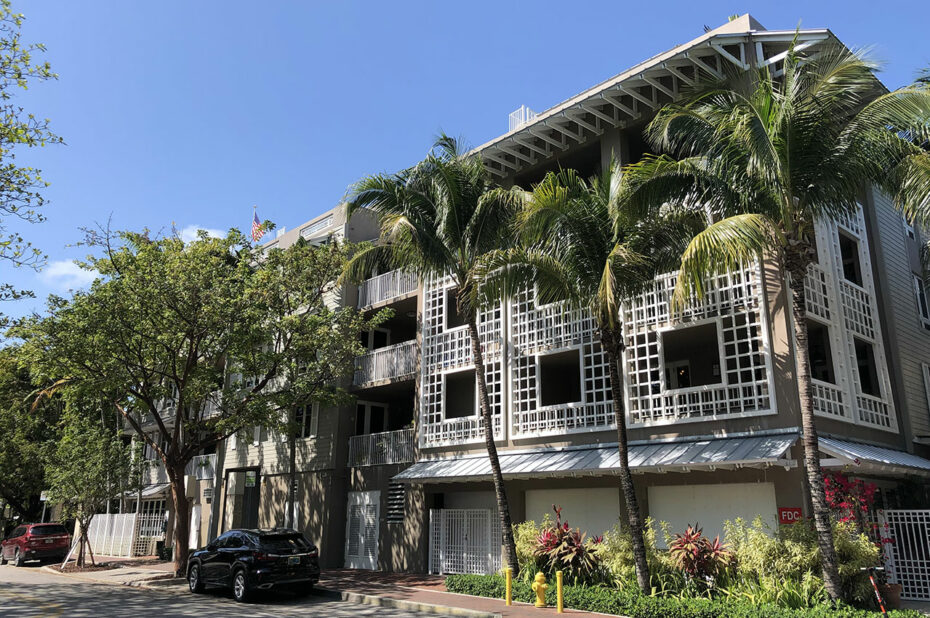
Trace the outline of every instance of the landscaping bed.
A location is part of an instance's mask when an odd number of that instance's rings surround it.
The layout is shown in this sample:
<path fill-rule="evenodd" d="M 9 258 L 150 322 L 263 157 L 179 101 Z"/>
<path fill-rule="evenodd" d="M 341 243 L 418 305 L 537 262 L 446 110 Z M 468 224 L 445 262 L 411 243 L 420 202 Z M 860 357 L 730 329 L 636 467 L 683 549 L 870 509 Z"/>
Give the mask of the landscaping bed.
<path fill-rule="evenodd" d="M 119 565 L 110 563 L 99 563 L 95 565 L 85 565 L 84 567 L 80 567 L 73 563 L 68 563 L 63 569 L 58 565 L 52 565 L 53 568 L 59 571 L 67 573 L 76 573 L 102 571 L 120 568 Z"/>
<path fill-rule="evenodd" d="M 600 585 L 586 586 L 566 585 L 563 590 L 565 607 L 573 609 L 639 618 L 870 618 L 882 615 L 878 612 L 845 606 L 818 605 L 808 608 L 794 609 L 768 604 L 755 605 L 747 601 L 741 600 L 661 597 L 644 595 L 635 590 L 614 588 Z M 492 598 L 504 599 L 505 581 L 501 575 L 449 575 L 446 580 L 446 587 L 449 592 Z M 518 580 L 513 582 L 513 600 L 532 604 L 536 598 L 527 581 Z M 922 618 L 922 613 L 912 610 L 891 610 L 888 615 L 894 618 Z M 551 584 L 546 598 L 551 606 L 555 604 L 555 586 Z"/>

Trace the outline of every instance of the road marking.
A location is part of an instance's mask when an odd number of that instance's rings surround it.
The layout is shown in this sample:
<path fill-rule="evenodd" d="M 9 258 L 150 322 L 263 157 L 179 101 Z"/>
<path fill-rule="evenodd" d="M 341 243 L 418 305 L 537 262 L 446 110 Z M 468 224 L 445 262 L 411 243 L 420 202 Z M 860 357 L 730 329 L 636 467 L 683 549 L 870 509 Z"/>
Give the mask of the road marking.
<path fill-rule="evenodd" d="M 56 603 L 49 603 L 42 599 L 31 595 L 0 589 L 0 596 L 8 598 L 15 601 L 25 602 L 29 605 L 34 606 L 38 609 L 43 610 L 43 616 L 53 617 L 57 618 L 61 616 L 63 612 L 61 605 Z"/>

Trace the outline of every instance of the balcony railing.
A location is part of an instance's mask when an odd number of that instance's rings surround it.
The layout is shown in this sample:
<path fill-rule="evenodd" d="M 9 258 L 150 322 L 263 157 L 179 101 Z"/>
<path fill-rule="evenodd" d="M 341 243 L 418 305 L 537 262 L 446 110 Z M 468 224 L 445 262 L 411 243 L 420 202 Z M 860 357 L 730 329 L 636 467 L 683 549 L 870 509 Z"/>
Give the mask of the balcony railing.
<path fill-rule="evenodd" d="M 358 307 L 360 309 L 414 292 L 418 286 L 418 280 L 415 275 L 397 270 L 393 270 L 366 280 L 359 286 Z"/>
<path fill-rule="evenodd" d="M 186 475 L 193 476 L 198 480 L 212 480 L 215 476 L 215 470 L 216 454 L 202 455 L 196 456 L 188 462 L 185 472 Z"/>
<path fill-rule="evenodd" d="M 353 384 L 357 386 L 379 381 L 411 377 L 416 373 L 417 343 L 415 339 L 375 350 L 358 358 Z"/>
<path fill-rule="evenodd" d="M 405 463 L 414 461 L 415 455 L 414 450 L 415 438 L 413 429 L 405 429 L 396 431 L 354 436 L 349 439 L 349 453 L 348 466 L 353 467 Z"/>

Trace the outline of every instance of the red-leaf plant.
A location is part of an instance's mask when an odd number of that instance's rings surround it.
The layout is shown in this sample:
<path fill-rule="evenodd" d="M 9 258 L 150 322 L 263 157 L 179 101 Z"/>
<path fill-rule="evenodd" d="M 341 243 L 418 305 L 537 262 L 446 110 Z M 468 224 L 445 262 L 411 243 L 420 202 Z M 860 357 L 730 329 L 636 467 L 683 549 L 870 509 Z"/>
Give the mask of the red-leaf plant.
<path fill-rule="evenodd" d="M 696 525 L 689 525 L 684 533 L 676 533 L 672 541 L 669 545 L 669 554 L 677 568 L 681 569 L 690 579 L 699 580 L 705 580 L 715 577 L 727 568 L 732 561 L 733 555 L 726 545 L 722 543 L 718 535 L 712 541 L 703 535 L 702 529 Z"/>
<path fill-rule="evenodd" d="M 553 504 L 556 519 L 555 524 L 543 529 L 537 537 L 534 555 L 540 568 L 550 574 L 561 569 L 566 580 L 575 583 L 591 583 L 597 579 L 600 571 L 600 558 L 597 553 L 603 537 L 587 537 L 587 533 L 577 528 L 573 529 L 561 519 L 562 508 Z"/>

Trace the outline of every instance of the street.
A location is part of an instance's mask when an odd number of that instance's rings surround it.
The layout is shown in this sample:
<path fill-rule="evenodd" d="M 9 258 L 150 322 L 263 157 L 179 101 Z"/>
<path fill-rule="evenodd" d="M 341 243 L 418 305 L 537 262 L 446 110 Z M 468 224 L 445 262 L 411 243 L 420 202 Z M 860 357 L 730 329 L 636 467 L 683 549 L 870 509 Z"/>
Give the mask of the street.
<path fill-rule="evenodd" d="M 90 617 L 99 618 L 113 616 L 239 616 L 262 617 L 301 615 L 340 618 L 344 617 L 415 618 L 427 615 L 386 608 L 369 606 L 315 597 L 299 598 L 286 594 L 257 594 L 253 602 L 246 604 L 236 603 L 226 591 L 212 589 L 201 595 L 154 590 L 149 590 L 124 586 L 89 583 L 70 577 L 48 573 L 31 564 L 20 569 L 9 565 L 0 567 L 0 617 L 46 616 Z"/>

